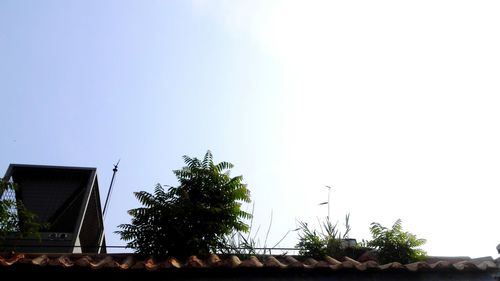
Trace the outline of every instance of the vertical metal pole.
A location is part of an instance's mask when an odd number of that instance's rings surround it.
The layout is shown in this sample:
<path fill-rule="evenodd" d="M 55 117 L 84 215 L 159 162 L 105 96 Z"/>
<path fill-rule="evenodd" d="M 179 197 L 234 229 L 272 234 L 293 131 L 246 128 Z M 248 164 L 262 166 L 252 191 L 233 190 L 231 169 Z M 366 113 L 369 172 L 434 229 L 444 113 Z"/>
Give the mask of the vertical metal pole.
<path fill-rule="evenodd" d="M 328 221 L 330 217 L 330 196 L 331 188 L 329 188 L 328 191 Z"/>
<path fill-rule="evenodd" d="M 327 219 L 329 222 L 330 216 L 330 196 L 331 188 L 330 186 L 326 186 L 328 189 L 328 214 Z"/>
<path fill-rule="evenodd" d="M 115 164 L 114 165 L 112 178 L 110 184 L 106 198 L 103 210 L 103 219 L 102 217 L 103 223 L 103 227 L 104 225 L 104 220 L 106 215 L 107 207 L 109 202 L 110 196 L 114 182 L 115 176 L 118 170 L 118 165 L 120 161 L 119 159 L 118 162 Z M 100 236 L 99 247 L 99 253 L 101 253 L 103 252 L 104 232 L 104 227 L 103 230 Z"/>
<path fill-rule="evenodd" d="M 107 195 L 104 206 L 103 213 L 103 219 L 105 218 L 110 196 L 114 181 L 116 173 L 118 170 L 118 165 L 120 161 L 119 159 L 118 162 L 114 165 L 112 178 L 110 184 Z"/>

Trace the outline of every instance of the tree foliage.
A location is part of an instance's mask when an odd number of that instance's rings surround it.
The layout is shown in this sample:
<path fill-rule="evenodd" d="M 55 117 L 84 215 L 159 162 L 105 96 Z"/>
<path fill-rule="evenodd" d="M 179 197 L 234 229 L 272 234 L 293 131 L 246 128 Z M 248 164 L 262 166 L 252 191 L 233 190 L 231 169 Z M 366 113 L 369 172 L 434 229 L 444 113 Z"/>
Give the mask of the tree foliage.
<path fill-rule="evenodd" d="M 368 247 L 374 247 L 378 253 L 378 259 L 380 263 L 398 262 L 405 264 L 422 260 L 426 258 L 426 252 L 418 248 L 426 243 L 426 239 L 419 239 L 413 234 L 408 232 L 404 232 L 402 228 L 402 222 L 399 218 L 390 229 L 384 227 L 378 223 L 372 223 L 370 228 L 373 238 L 374 239 L 368 242 Z"/>
<path fill-rule="evenodd" d="M 131 223 L 119 225 L 121 230 L 117 232 L 123 240 L 128 241 L 127 246 L 134 249 L 139 253 L 148 255 L 185 257 L 192 254 L 204 255 L 215 251 L 222 246 L 224 236 L 228 235 L 234 231 L 248 231 L 248 226 L 242 220 L 251 218 L 251 214 L 241 210 L 241 202 L 250 202 L 250 194 L 245 184 L 242 183 L 242 176 L 230 177 L 230 170 L 234 166 L 228 162 L 214 163 L 212 154 L 209 150 L 202 159 L 183 156 L 185 166 L 178 170 L 173 171 L 179 182 L 179 187 L 169 187 L 166 191 L 161 184 L 157 184 L 152 194 L 145 191 L 135 192 L 135 196 L 143 206 L 127 211 L 132 217 Z"/>
<path fill-rule="evenodd" d="M 3 197 L 3 194 L 10 191 L 14 191 L 18 188 L 14 183 L 0 179 L 0 244 L 9 236 L 18 238 L 31 237 L 39 237 L 39 231 L 47 226 L 38 222 L 36 215 L 28 210 L 21 201 Z"/>

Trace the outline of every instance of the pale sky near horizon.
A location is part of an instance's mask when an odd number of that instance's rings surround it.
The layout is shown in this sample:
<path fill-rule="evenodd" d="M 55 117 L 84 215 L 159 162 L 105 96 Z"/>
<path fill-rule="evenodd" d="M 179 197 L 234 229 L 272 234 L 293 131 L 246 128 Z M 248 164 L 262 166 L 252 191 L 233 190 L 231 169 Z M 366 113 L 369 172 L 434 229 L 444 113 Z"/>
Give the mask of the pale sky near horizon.
<path fill-rule="evenodd" d="M 210 148 L 216 160 L 235 163 L 234 175 L 242 174 L 250 190 L 255 206 L 254 228 L 262 246 L 272 212 L 273 220 L 267 245 L 272 245 L 301 220 L 313 223 L 327 215 L 326 207 L 317 204 L 327 200 L 327 185 L 331 186 L 331 217 L 340 223 L 347 212 L 351 217 L 351 238 L 370 239 L 369 226 L 372 221 L 388 226 L 401 217 L 404 229 L 428 240 L 424 248 L 430 255 L 447 256 L 498 257 L 495 247 L 500 243 L 500 226 L 498 222 L 500 175 L 500 4 L 496 1 L 96 1 L 16 1 L 2 0 L 0 6 L 0 122 L 2 130 L 0 141 L 0 170 L 14 163 L 97 167 L 103 201 L 112 172 L 112 164 L 121 159 L 118 175 L 105 223 L 108 245 L 125 245 L 114 232 L 118 224 L 130 222 L 126 210 L 139 206 L 131 192 L 142 190 L 152 191 L 156 183 L 176 185 L 172 170 L 182 167 L 182 154 L 200 158 Z M 291 233 L 279 246 L 292 248 L 297 242 L 297 233 Z"/>

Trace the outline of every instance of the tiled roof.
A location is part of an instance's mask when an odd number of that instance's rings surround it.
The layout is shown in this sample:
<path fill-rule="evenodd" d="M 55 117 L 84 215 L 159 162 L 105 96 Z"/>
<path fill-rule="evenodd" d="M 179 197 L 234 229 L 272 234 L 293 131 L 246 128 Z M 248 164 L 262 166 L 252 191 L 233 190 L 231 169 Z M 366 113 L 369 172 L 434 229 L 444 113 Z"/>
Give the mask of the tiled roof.
<path fill-rule="evenodd" d="M 403 265 L 397 262 L 382 264 L 372 261 L 360 262 L 347 257 L 340 261 L 330 257 L 318 261 L 310 258 L 299 261 L 298 259 L 291 256 L 280 257 L 270 256 L 259 258 L 254 256 L 244 259 L 233 256 L 222 258 L 216 255 L 212 255 L 205 259 L 192 256 L 186 261 L 182 262 L 174 258 L 156 260 L 152 258 L 140 259 L 134 254 L 100 255 L 68 254 L 17 254 L 9 258 L 0 257 L 0 268 L 20 266 L 37 267 L 69 268 L 110 269 L 135 271 L 140 270 L 151 271 L 171 269 L 169 270 L 195 268 L 216 269 L 233 268 L 254 268 L 288 270 L 298 270 L 313 271 L 317 270 L 328 271 L 404 271 L 408 272 L 427 271 L 499 271 L 498 260 L 494 261 L 491 257 L 477 259 L 463 258 L 444 258 L 437 260 L 432 258 L 427 261 L 413 263 Z"/>

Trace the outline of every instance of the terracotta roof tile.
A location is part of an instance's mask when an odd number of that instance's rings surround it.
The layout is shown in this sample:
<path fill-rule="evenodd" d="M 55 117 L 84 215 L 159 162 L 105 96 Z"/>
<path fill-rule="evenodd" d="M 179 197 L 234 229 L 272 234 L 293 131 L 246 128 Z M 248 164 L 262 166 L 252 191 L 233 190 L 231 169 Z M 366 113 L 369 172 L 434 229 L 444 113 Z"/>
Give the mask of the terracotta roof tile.
<path fill-rule="evenodd" d="M 277 260 L 274 256 L 270 256 L 266 257 L 264 262 L 264 266 L 269 267 L 282 268 L 286 268 L 286 265 Z"/>
<path fill-rule="evenodd" d="M 376 262 L 372 260 L 368 260 L 368 261 L 362 263 L 362 265 L 366 267 L 366 269 L 379 269 L 379 264 Z"/>
<path fill-rule="evenodd" d="M 152 271 L 158 269 L 160 267 L 160 263 L 156 263 L 154 259 L 150 258 L 144 262 L 144 266 L 147 270 Z"/>
<path fill-rule="evenodd" d="M 145 265 L 144 261 L 137 261 L 132 265 L 131 269 L 136 270 L 144 269 L 146 268 Z"/>
<path fill-rule="evenodd" d="M 318 261 L 318 262 L 314 264 L 314 268 L 330 268 L 331 265 L 326 261 L 322 260 Z"/>
<path fill-rule="evenodd" d="M 289 256 L 285 257 L 285 263 L 287 263 L 287 267 L 292 268 L 304 268 L 304 264 L 293 257 Z"/>
<path fill-rule="evenodd" d="M 239 267 L 241 263 L 241 260 L 236 256 L 230 256 L 228 260 L 224 263 L 227 267 L 236 268 L 234 267 Z"/>
<path fill-rule="evenodd" d="M 498 267 L 496 263 L 492 261 L 485 261 L 476 265 L 479 269 L 483 270 L 498 269 Z"/>
<path fill-rule="evenodd" d="M 384 264 L 379 266 L 380 269 L 383 270 L 398 270 L 405 269 L 405 268 L 401 263 L 397 262 L 391 262 L 393 263 Z"/>
<path fill-rule="evenodd" d="M 326 263 L 327 262 L 331 265 L 337 265 L 342 264 L 341 262 L 329 256 L 326 256 L 325 259 Z"/>
<path fill-rule="evenodd" d="M 75 264 L 81 267 L 87 267 L 89 266 L 91 261 L 90 257 L 86 256 L 82 256 L 84 257 L 81 257 L 77 259 L 76 258 Z"/>
<path fill-rule="evenodd" d="M 121 264 L 119 264 L 119 268 L 123 269 L 127 269 L 131 268 L 134 264 L 135 262 L 135 258 L 133 256 L 129 256 L 123 260 Z"/>
<path fill-rule="evenodd" d="M 118 267 L 118 263 L 110 256 L 107 256 L 105 257 L 99 261 L 92 262 L 91 260 L 90 265 L 90 267 L 93 269 L 98 269 L 106 267 L 112 268 L 114 267 Z"/>
<path fill-rule="evenodd" d="M 213 267 L 218 267 L 223 265 L 222 261 L 217 255 L 213 254 L 212 254 L 208 257 L 207 262 L 208 266 Z"/>
<path fill-rule="evenodd" d="M 5 266 L 9 266 L 15 263 L 24 258 L 24 254 L 18 254 L 13 257 L 9 259 L 5 259 L 2 257 L 0 257 L 0 265 Z"/>
<path fill-rule="evenodd" d="M 243 261 L 241 263 L 239 266 L 240 267 L 254 267 L 256 268 L 263 267 L 263 265 L 256 256 L 251 256 L 250 258 Z"/>
<path fill-rule="evenodd" d="M 180 268 L 182 267 L 182 263 L 176 259 L 174 258 L 168 258 L 164 264 L 166 269 L 167 268 Z"/>
<path fill-rule="evenodd" d="M 426 262 L 419 261 L 421 262 L 416 262 L 404 265 L 410 271 L 423 271 L 428 270 L 430 269 L 430 265 Z"/>
<path fill-rule="evenodd" d="M 363 268 L 361 263 L 348 257 L 345 257 L 343 263 L 342 261 L 342 266 L 345 268 L 355 268 L 359 269 Z"/>
<path fill-rule="evenodd" d="M 196 256 L 190 256 L 187 262 L 186 263 L 186 267 L 197 268 L 201 268 L 205 267 L 205 265 L 203 261 L 201 260 Z"/>
<path fill-rule="evenodd" d="M 283 270 L 290 269 L 311 271 L 316 269 L 336 271 L 340 270 L 371 271 L 406 271 L 410 272 L 431 271 L 499 271 L 499 267 L 492 258 L 462 259 L 432 260 L 432 263 L 425 261 L 417 262 L 404 265 L 396 262 L 381 265 L 372 260 L 361 262 L 345 256 L 341 261 L 328 256 L 319 261 L 309 258 L 299 262 L 296 257 L 288 256 L 282 257 L 268 256 L 261 258 L 254 256 L 241 260 L 236 255 L 223 258 L 216 255 L 211 255 L 204 259 L 192 255 L 185 263 L 173 258 L 157 260 L 152 258 L 140 259 L 133 254 L 99 255 L 92 256 L 79 254 L 17 254 L 8 258 L 0 257 L 0 268 L 18 265 L 29 266 L 40 266 L 70 268 L 89 268 L 97 271 L 103 268 L 122 270 L 143 270 L 152 271 L 169 269 L 173 270 L 183 268 L 195 270 L 199 268 L 257 268 L 279 269 Z"/>
<path fill-rule="evenodd" d="M 32 258 L 32 263 L 35 265 L 43 266 L 47 265 L 50 260 L 47 255 L 42 255 L 33 259 Z"/>
<path fill-rule="evenodd" d="M 67 255 L 62 255 L 64 256 L 60 256 L 57 260 L 58 260 L 58 264 L 62 265 L 64 267 L 71 267 L 75 264 L 74 263 Z"/>
<path fill-rule="evenodd" d="M 304 265 L 310 266 L 314 267 L 318 262 L 318 261 L 312 258 L 308 258 L 304 261 Z"/>
<path fill-rule="evenodd" d="M 449 261 L 438 261 L 438 262 L 430 264 L 430 267 L 433 269 L 447 269 L 451 268 L 453 263 Z"/>

